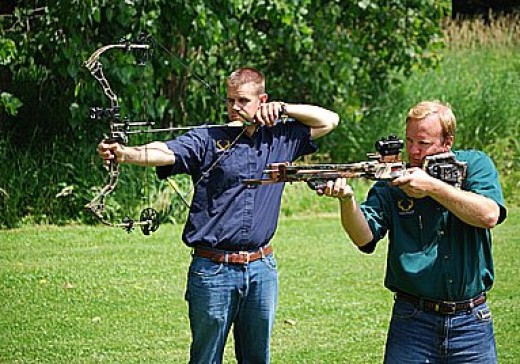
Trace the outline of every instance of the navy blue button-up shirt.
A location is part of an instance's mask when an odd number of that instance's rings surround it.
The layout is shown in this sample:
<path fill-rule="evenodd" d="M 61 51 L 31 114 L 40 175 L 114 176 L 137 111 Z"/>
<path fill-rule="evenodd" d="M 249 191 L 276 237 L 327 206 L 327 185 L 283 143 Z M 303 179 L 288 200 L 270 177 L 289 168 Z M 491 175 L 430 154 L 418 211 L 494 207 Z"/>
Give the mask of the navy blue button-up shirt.
<path fill-rule="evenodd" d="M 176 160 L 174 165 L 157 167 L 157 176 L 162 179 L 174 174 L 185 173 L 190 175 L 195 186 L 194 194 L 188 218 L 183 231 L 183 240 L 187 246 L 203 246 L 232 251 L 243 250 L 251 250 L 267 244 L 273 236 L 276 230 L 284 184 L 278 183 L 249 188 L 241 182 L 245 179 L 255 179 L 265 177 L 262 173 L 268 163 L 292 161 L 303 155 L 314 153 L 317 149 L 310 135 L 310 128 L 293 120 L 271 127 L 259 127 L 253 136 L 249 137 L 245 133 L 234 143 L 242 128 L 236 127 L 222 128 L 194 129 L 179 137 L 165 143 L 173 151 Z M 226 154 L 218 160 L 223 153 Z"/>

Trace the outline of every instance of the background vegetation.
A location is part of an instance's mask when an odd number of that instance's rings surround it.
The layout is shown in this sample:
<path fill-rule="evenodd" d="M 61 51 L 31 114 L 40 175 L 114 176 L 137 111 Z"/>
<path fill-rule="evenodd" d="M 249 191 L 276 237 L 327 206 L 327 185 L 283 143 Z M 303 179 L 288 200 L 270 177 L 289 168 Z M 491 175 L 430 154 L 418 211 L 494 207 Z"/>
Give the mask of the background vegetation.
<path fill-rule="evenodd" d="M 217 4 L 203 2 L 147 1 L 110 2 L 93 0 L 57 2 L 50 7 L 39 1 L 21 1 L 13 11 L 0 16 L 0 162 L 4 171 L 0 176 L 0 227 L 14 227 L 26 223 L 69 223 L 73 221 L 92 222 L 90 215 L 83 212 L 83 206 L 104 183 L 106 173 L 95 153 L 96 144 L 108 130 L 108 120 L 96 121 L 87 118 L 90 106 L 108 105 L 100 87 L 82 64 L 96 47 L 124 39 L 135 40 L 144 30 L 152 36 L 154 52 L 145 66 L 137 68 L 135 55 L 117 51 L 108 52 L 102 58 L 105 73 L 119 97 L 123 117 L 133 120 L 153 120 L 157 126 L 192 125 L 203 121 L 223 122 L 224 79 L 230 70 L 245 64 L 260 68 L 268 77 L 268 88 L 273 99 L 316 103 L 338 111 L 343 121 L 338 130 L 320 141 L 321 151 L 313 160 L 343 162 L 362 158 L 373 149 L 374 141 L 391 133 L 402 136 L 404 115 L 407 109 L 420 99 L 435 98 L 452 103 L 459 121 L 456 147 L 484 149 L 498 165 L 508 203 L 517 204 L 519 150 L 518 146 L 520 62 L 516 56 L 519 48 L 519 17 L 513 16 L 461 22 L 445 20 L 449 2 L 427 1 L 408 2 L 396 0 L 380 5 L 370 1 L 351 2 L 347 5 L 332 2 L 326 7 L 315 1 L 253 3 L 228 1 Z M 143 207 L 151 205 L 161 211 L 161 221 L 182 222 L 186 213 L 182 202 L 168 186 L 156 180 L 152 170 L 123 166 L 118 187 L 108 200 L 106 212 L 110 218 L 135 217 Z M 307 201 L 300 199 L 301 187 L 296 187 L 293 205 L 282 212 L 290 214 L 306 211 Z M 182 191 L 190 191 L 189 180 L 181 176 L 176 179 Z M 152 140 L 149 136 L 133 136 L 129 143 L 136 144 Z M 326 204 L 319 209 L 331 211 Z"/>
<path fill-rule="evenodd" d="M 108 104 L 100 87 L 82 64 L 97 47 L 124 39 L 135 40 L 143 30 L 153 36 L 154 52 L 144 67 L 136 67 L 134 54 L 112 50 L 101 57 L 105 73 L 119 97 L 123 116 L 131 120 L 153 120 L 157 126 L 191 125 L 206 121 L 223 122 L 224 79 L 231 69 L 246 64 L 261 68 L 268 77 L 268 87 L 272 98 L 315 103 L 337 110 L 343 121 L 338 130 L 320 141 L 321 151 L 313 160 L 343 162 L 363 158 L 373 147 L 375 140 L 392 133 L 402 136 L 404 113 L 420 99 L 435 98 L 451 102 L 460 123 L 455 147 L 484 149 L 498 164 L 507 201 L 516 205 L 518 198 L 513 192 L 518 186 L 518 116 L 520 109 L 517 94 L 520 77 L 518 54 L 519 20 L 515 16 L 492 18 L 486 23 L 478 20 L 461 22 L 444 20 L 449 1 L 423 1 L 409 2 L 396 0 L 380 5 L 370 1 L 322 4 L 316 1 L 252 3 L 228 1 L 217 4 L 203 2 L 147 1 L 110 2 L 92 1 L 58 1 L 50 7 L 39 1 L 21 1 L 12 13 L 0 15 L 0 94 L 0 162 L 4 171 L 0 176 L 0 227 L 14 227 L 26 223 L 69 223 L 73 221 L 92 222 L 91 217 L 82 209 L 104 182 L 106 173 L 95 153 L 96 144 L 108 130 L 108 120 L 96 121 L 88 119 L 89 107 Z M 161 211 L 162 220 L 183 222 L 185 212 L 182 202 L 166 184 L 156 181 L 153 170 L 123 166 L 119 185 L 107 202 L 107 215 L 113 219 L 138 215 L 141 208 L 151 205 Z M 295 203 L 283 213 L 294 214 L 306 210 L 307 201 L 289 196 Z M 183 192 L 190 191 L 188 179 L 181 177 L 176 180 Z M 151 136 L 133 136 L 129 143 L 136 144 L 152 140 Z M 319 209 L 331 210 L 327 203 Z"/>
<path fill-rule="evenodd" d="M 107 76 L 119 95 L 124 115 L 131 119 L 153 119 L 157 125 L 187 125 L 205 121 L 222 122 L 224 79 L 231 69 L 246 64 L 261 68 L 267 76 L 271 98 L 316 103 L 339 111 L 343 121 L 339 129 L 321 141 L 321 151 L 313 160 L 342 162 L 363 158 L 377 139 L 394 132 L 402 137 L 404 114 L 411 105 L 424 98 L 439 98 L 452 104 L 460 122 L 455 147 L 484 149 L 498 166 L 509 206 L 518 206 L 519 146 L 520 20 L 515 16 L 463 22 L 444 20 L 448 1 L 387 1 L 384 6 L 369 0 L 347 2 L 289 1 L 149 1 L 57 0 L 51 5 L 34 0 L 18 2 L 16 10 L 0 16 L 0 229 L 43 223 L 63 224 L 91 221 L 82 208 L 103 182 L 106 174 L 93 149 L 108 127 L 106 122 L 94 122 L 87 117 L 89 106 L 107 105 L 99 87 L 81 64 L 99 46 L 124 38 L 132 39 L 145 30 L 159 42 L 147 66 L 136 68 L 134 55 L 115 51 L 102 58 Z M 64 227 L 42 226 L 0 230 L 0 363 L 186 362 L 188 356 L 189 330 L 183 297 L 189 252 L 179 241 L 184 212 L 178 197 L 166 186 L 154 180 L 153 172 L 124 166 L 120 184 L 109 202 L 109 216 L 135 215 L 150 198 L 174 224 L 163 226 L 150 238 L 101 227 L 71 225 Z M 274 242 L 279 263 L 281 296 L 273 343 L 273 363 L 381 362 L 392 297 L 383 287 L 385 244 L 381 243 L 373 256 L 362 256 L 344 236 L 336 216 L 337 200 L 319 198 L 303 184 L 288 185 L 282 205 L 282 220 Z M 517 294 L 520 274 L 515 254 L 520 212 L 512 207 L 506 223 L 493 230 L 497 282 L 489 297 L 493 310 L 500 363 L 516 363 L 520 354 L 520 320 Z M 354 180 L 355 191 L 362 198 L 369 183 Z M 190 189 L 187 179 L 176 178 L 183 192 Z M 232 360 L 232 345 L 227 345 L 226 360 Z M 148 137 L 135 137 L 130 143 L 145 142 Z"/>
<path fill-rule="evenodd" d="M 42 0 L 19 1 L 13 12 L 0 16 L 1 108 L 3 112 L 0 123 L 2 160 L 7 172 L 0 177 L 1 199 L 0 226 L 13 227 L 25 222 L 64 223 L 76 220 L 88 221 L 81 208 L 102 184 L 106 174 L 94 152 L 96 144 L 108 130 L 108 121 L 95 122 L 87 117 L 91 106 L 108 105 L 99 85 L 82 65 L 94 50 L 102 45 L 118 43 L 121 38 L 135 42 L 144 31 L 151 36 L 154 52 L 144 67 L 136 67 L 136 54 L 114 51 L 103 54 L 104 72 L 119 96 L 122 117 L 132 120 L 153 120 L 157 126 L 196 124 L 206 121 L 223 122 L 224 81 L 229 72 L 239 66 L 250 65 L 260 69 L 268 76 L 268 88 L 272 99 L 316 103 L 338 111 L 344 121 L 342 128 L 359 123 L 382 93 L 414 70 L 430 68 L 439 62 L 438 51 L 442 45 L 439 20 L 446 10 L 448 2 L 427 0 L 414 1 L 394 0 L 381 3 L 368 0 L 345 2 L 305 0 L 288 1 L 191 1 L 151 0 L 116 2 L 101 0 L 56 0 L 51 6 Z M 117 191 L 109 202 L 108 215 L 133 215 L 145 203 L 135 196 L 152 194 L 155 200 L 162 194 L 161 185 L 153 183 L 153 172 L 125 167 Z M 331 143 L 323 142 L 324 157 L 337 146 Z M 130 144 L 145 142 L 149 137 L 134 137 Z M 174 199 L 170 207 L 177 212 L 179 199 Z M 359 146 L 351 145 L 346 150 L 360 152 Z M 343 153 L 337 158 L 345 159 L 351 156 Z"/>

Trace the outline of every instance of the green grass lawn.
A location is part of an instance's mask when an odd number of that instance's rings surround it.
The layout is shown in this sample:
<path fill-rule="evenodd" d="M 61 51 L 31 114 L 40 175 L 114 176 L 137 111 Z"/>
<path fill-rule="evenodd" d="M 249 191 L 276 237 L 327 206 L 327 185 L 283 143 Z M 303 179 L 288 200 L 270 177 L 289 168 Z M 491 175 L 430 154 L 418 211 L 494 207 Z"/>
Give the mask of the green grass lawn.
<path fill-rule="evenodd" d="M 190 251 L 180 241 L 181 226 L 164 225 L 153 235 L 146 237 L 137 232 L 129 234 L 119 230 L 102 227 L 36 227 L 0 232 L 0 363 L 187 363 L 190 340 L 186 304 L 183 298 Z M 283 218 L 273 243 L 278 261 L 280 280 L 280 300 L 273 340 L 272 354 L 274 363 L 381 363 L 393 295 L 383 287 L 386 244 L 381 244 L 373 255 L 367 256 L 358 252 L 342 231 L 336 215 L 318 216 Z M 517 296 L 520 285 L 518 252 L 520 219 L 520 210 L 512 210 L 506 223 L 494 230 L 494 247 L 497 279 L 489 300 L 494 314 L 497 343 L 501 363 L 516 363 L 520 357 L 520 301 Z M 231 341 L 226 348 L 226 362 L 233 362 L 233 345 Z"/>

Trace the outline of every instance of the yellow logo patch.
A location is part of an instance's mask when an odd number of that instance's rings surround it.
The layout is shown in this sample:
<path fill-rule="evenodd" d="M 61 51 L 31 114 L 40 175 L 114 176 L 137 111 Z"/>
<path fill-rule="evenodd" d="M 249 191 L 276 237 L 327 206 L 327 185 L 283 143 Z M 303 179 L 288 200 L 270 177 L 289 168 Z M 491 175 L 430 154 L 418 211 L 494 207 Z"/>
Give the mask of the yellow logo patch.
<path fill-rule="evenodd" d="M 222 151 L 228 149 L 230 147 L 231 143 L 229 140 L 218 140 L 217 142 L 216 140 L 216 145 L 219 151 Z"/>
<path fill-rule="evenodd" d="M 397 205 L 398 209 L 403 213 L 408 213 L 413 209 L 414 205 L 414 200 L 412 199 L 401 199 L 403 200 L 398 200 Z"/>

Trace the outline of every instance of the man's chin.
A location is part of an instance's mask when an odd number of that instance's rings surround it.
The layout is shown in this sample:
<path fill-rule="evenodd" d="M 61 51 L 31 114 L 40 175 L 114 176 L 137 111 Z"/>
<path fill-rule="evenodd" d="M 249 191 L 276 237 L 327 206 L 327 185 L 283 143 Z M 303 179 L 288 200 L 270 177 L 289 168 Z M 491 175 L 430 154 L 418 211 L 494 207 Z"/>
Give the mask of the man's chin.
<path fill-rule="evenodd" d="M 243 120 L 236 119 L 231 121 L 226 125 L 231 126 L 242 126 L 244 124 Z"/>

